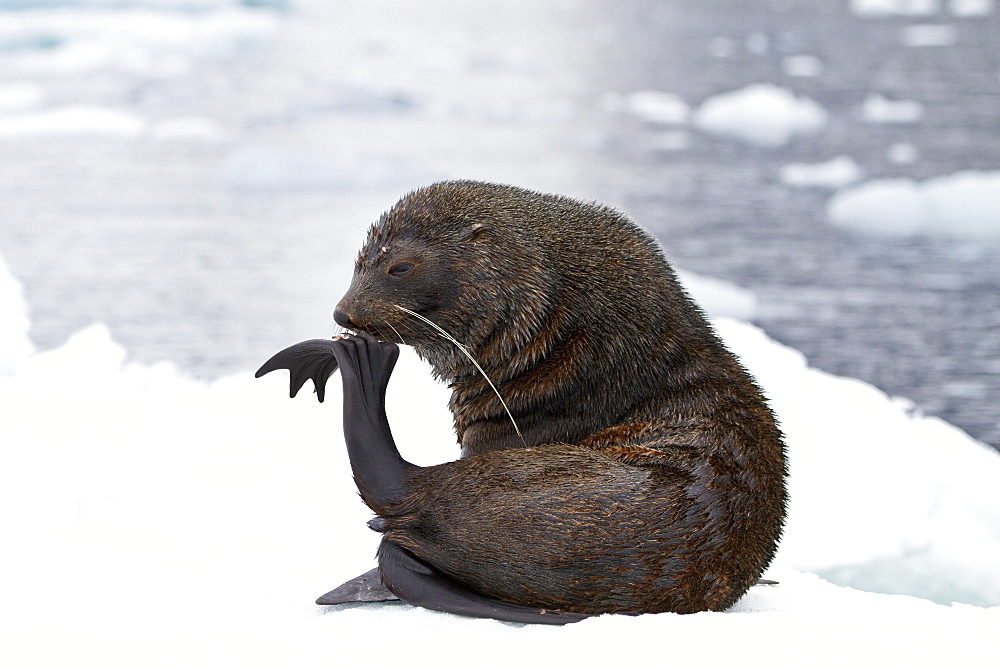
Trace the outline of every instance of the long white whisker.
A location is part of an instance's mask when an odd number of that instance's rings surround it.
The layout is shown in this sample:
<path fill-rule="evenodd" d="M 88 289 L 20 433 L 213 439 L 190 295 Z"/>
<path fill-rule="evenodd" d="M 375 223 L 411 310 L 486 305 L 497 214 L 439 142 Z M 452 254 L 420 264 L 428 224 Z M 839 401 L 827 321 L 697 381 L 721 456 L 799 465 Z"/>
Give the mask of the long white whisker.
<path fill-rule="evenodd" d="M 457 346 L 460 351 L 467 357 L 486 380 L 495 393 L 509 417 L 519 438 L 521 439 L 523 444 L 526 445 L 524 438 L 510 410 L 494 384 L 479 364 L 464 345 L 458 342 L 455 338 L 442 328 L 427 318 L 411 310 L 396 304 L 397 308 L 417 318 L 431 326 L 442 336 Z"/>
<path fill-rule="evenodd" d="M 391 328 L 400 340 L 400 343 L 407 345 L 405 341 L 401 335 L 392 324 L 387 322 L 386 324 Z"/>

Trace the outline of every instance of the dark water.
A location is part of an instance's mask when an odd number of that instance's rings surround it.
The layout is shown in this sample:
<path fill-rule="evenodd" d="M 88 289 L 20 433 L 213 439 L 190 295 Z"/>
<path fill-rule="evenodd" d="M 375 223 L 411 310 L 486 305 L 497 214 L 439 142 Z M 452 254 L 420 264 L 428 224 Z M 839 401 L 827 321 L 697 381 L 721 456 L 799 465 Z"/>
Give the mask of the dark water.
<path fill-rule="evenodd" d="M 762 299 L 758 322 L 771 336 L 804 352 L 812 365 L 835 373 L 864 379 L 889 393 L 909 397 L 928 413 L 940 416 L 996 447 L 1000 447 L 1000 244 L 928 237 L 882 238 L 833 228 L 825 218 L 828 191 L 791 189 L 779 182 L 780 167 L 791 162 L 820 162 L 842 154 L 852 157 L 870 177 L 926 178 L 965 169 L 996 170 L 1000 165 L 1000 16 L 961 20 L 946 14 L 917 18 L 861 19 L 848 12 L 845 2 L 764 2 L 745 3 L 680 1 L 631 4 L 614 17 L 619 43 L 629 45 L 607 60 L 606 78 L 621 90 L 651 88 L 679 94 L 691 103 L 756 82 L 772 81 L 814 98 L 831 114 L 826 129 L 816 135 L 798 138 L 780 149 L 764 149 L 692 132 L 685 150 L 655 152 L 645 148 L 663 128 L 623 121 L 608 152 L 611 197 L 656 231 L 680 266 L 747 286 Z M 918 123 L 893 125 L 864 123 L 858 109 L 870 92 L 895 100 L 918 100 L 926 113 Z M 953 25 L 959 34 L 955 46 L 914 48 L 901 45 L 900 34 L 906 25 L 931 22 Z M 786 56 L 814 54 L 824 65 L 817 77 L 785 77 L 781 64 Z M 887 158 L 889 146 L 902 141 L 916 146 L 921 157 L 911 165 L 897 165 Z M 730 40 L 731 56 L 712 56 L 707 44 L 718 36 Z"/>
<path fill-rule="evenodd" d="M 287 342 L 329 333 L 331 308 L 349 280 L 350 264 L 367 224 L 407 189 L 442 177 L 492 178 L 608 201 L 654 230 L 680 267 L 747 286 L 761 298 L 757 322 L 773 337 L 804 352 L 813 366 L 866 380 L 1000 448 L 1000 251 L 995 244 L 937 238 L 878 238 L 830 227 L 824 211 L 830 191 L 788 188 L 777 178 L 781 165 L 849 155 L 872 177 L 905 176 L 921 179 L 963 169 L 1000 169 L 1000 18 L 858 19 L 840 1 L 778 2 L 693 1 L 520 5 L 481 16 L 471 9 L 446 26 L 400 4 L 372 20 L 359 3 L 312 3 L 273 13 L 277 28 L 269 39 L 235 40 L 226 50 L 181 52 L 195 65 L 181 77 L 128 68 L 114 62 L 78 74 L 14 71 L 17 44 L 0 49 L 0 83 L 35 80 L 46 90 L 46 106 L 88 103 L 127 109 L 151 120 L 190 115 L 212 119 L 222 131 L 213 141 L 161 141 L 71 136 L 0 138 L 0 252 L 25 285 L 32 310 L 32 337 L 41 348 L 56 346 L 90 322 L 106 322 L 136 361 L 170 360 L 203 379 L 249 370 Z M 769 150 L 684 128 L 685 149 L 663 150 L 662 128 L 603 108 L 602 95 L 652 88 L 678 94 L 693 106 L 708 96 L 768 80 L 812 97 L 831 114 L 824 131 Z M 919 124 L 875 125 L 861 121 L 858 106 L 870 92 L 924 103 L 927 112 Z M 916 21 L 948 22 L 959 31 L 955 46 L 912 49 L 899 44 L 900 29 Z M 781 68 L 784 57 L 815 54 L 824 66 L 816 77 L 786 77 Z M 901 166 L 886 158 L 888 147 L 901 141 L 918 147 L 920 159 Z M 711 39 L 728 39 L 729 56 L 712 55 Z"/>

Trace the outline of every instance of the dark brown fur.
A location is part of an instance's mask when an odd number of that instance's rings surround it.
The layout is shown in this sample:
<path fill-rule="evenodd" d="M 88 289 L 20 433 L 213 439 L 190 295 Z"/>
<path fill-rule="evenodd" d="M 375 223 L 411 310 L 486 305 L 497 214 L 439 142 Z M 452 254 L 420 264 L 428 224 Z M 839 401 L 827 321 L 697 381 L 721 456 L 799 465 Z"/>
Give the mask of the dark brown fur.
<path fill-rule="evenodd" d="M 757 579 L 772 558 L 785 515 L 785 461 L 781 435 L 760 391 L 682 290 L 655 239 L 621 214 L 608 208 L 506 186 L 453 181 L 432 186 L 406 196 L 373 227 L 358 259 L 353 283 L 337 309 L 352 328 L 411 345 L 453 390 L 450 406 L 464 458 L 440 466 L 413 469 L 404 501 L 394 507 L 371 507 L 385 521 L 386 537 L 475 591 L 500 599 L 537 607 L 588 613 L 722 610 L 733 604 Z M 427 316 L 466 345 L 499 389 L 522 432 L 523 442 L 493 391 L 462 353 L 396 304 Z M 401 262 L 413 263 L 405 276 L 388 273 Z"/>

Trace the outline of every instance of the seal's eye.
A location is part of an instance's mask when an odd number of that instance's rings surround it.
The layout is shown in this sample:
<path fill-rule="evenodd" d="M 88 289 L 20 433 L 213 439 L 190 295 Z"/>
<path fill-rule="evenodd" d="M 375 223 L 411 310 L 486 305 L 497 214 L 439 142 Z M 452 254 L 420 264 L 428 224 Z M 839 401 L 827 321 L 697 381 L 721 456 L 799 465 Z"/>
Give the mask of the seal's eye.
<path fill-rule="evenodd" d="M 400 262 L 391 267 L 388 271 L 389 274 L 396 276 L 400 276 L 408 274 L 414 268 L 414 264 L 410 262 Z"/>

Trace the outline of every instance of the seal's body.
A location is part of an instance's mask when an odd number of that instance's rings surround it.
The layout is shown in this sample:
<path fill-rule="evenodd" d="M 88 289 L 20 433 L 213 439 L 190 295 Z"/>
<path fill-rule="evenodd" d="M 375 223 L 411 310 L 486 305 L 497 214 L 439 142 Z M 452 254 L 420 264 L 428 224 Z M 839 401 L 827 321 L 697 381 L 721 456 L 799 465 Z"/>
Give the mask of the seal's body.
<path fill-rule="evenodd" d="M 731 606 L 756 580 L 773 557 L 785 514 L 785 461 L 781 435 L 758 388 L 721 342 L 679 285 L 655 239 L 624 216 L 608 208 L 506 186 L 453 181 L 432 186 L 406 196 L 374 225 L 360 254 L 351 286 L 334 314 L 338 323 L 365 336 L 319 344 L 309 363 L 282 352 L 260 370 L 290 367 L 300 387 L 307 376 L 324 384 L 334 355 L 345 373 L 345 431 L 359 488 L 384 534 L 379 566 L 386 586 L 406 601 L 469 614 L 532 622 L 541 610 L 586 614 L 717 611 Z M 463 458 L 440 466 L 418 468 L 400 460 L 382 414 L 358 419 L 383 392 L 394 360 L 394 346 L 374 339 L 410 344 L 452 388 L 451 408 Z M 459 341 L 484 372 L 428 322 L 432 322 Z M 495 602 L 527 613 L 514 615 L 486 609 Z M 460 604 L 437 602 L 449 599 L 455 588 L 468 597 Z M 376 467 L 370 453 L 390 451 Z"/>

